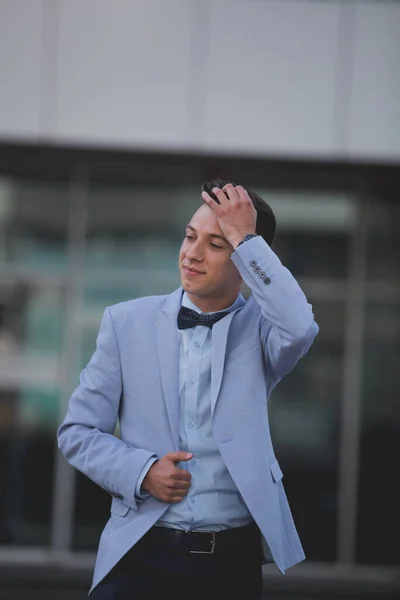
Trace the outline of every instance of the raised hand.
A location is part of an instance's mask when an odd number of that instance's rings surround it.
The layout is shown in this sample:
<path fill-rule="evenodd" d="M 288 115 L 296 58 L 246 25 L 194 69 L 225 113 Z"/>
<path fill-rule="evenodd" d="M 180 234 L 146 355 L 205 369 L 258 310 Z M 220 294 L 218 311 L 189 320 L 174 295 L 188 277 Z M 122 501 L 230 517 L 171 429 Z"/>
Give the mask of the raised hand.
<path fill-rule="evenodd" d="M 159 500 L 170 503 L 176 503 L 182 500 L 188 493 L 190 486 L 191 478 L 191 474 L 187 471 L 177 466 L 180 461 L 187 461 L 191 459 L 193 455 L 192 453 L 180 451 L 167 453 L 165 456 L 159 459 L 151 466 L 142 483 L 142 488 Z"/>
<path fill-rule="evenodd" d="M 212 191 L 218 199 L 219 204 L 208 194 L 202 191 L 202 197 L 204 201 L 216 214 L 221 231 L 231 245 L 235 248 L 240 241 L 248 234 L 255 233 L 257 216 L 256 210 L 246 190 L 241 186 L 234 186 L 231 184 L 226 184 L 222 189 L 214 187 Z"/>

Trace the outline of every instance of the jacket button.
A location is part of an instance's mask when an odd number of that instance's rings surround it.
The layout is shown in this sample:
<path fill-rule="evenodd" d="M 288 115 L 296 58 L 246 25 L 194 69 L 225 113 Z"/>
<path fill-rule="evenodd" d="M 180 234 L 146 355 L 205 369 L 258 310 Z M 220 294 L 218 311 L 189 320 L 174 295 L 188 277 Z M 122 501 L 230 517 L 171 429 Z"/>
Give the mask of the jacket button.
<path fill-rule="evenodd" d="M 264 283 L 267 284 L 267 285 L 271 283 L 271 279 L 269 277 L 265 277 L 264 279 Z"/>
<path fill-rule="evenodd" d="M 250 265 L 253 269 L 255 266 L 257 266 L 257 262 L 255 260 L 251 260 Z"/>

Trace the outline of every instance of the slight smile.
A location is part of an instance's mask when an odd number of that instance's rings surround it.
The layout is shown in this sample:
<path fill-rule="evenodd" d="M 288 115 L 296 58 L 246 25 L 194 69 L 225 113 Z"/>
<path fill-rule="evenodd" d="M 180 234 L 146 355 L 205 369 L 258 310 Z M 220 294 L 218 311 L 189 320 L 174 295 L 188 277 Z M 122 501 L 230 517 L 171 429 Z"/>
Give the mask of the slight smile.
<path fill-rule="evenodd" d="M 183 266 L 183 268 L 184 272 L 188 275 L 193 276 L 204 274 L 204 273 L 197 271 L 185 266 Z"/>

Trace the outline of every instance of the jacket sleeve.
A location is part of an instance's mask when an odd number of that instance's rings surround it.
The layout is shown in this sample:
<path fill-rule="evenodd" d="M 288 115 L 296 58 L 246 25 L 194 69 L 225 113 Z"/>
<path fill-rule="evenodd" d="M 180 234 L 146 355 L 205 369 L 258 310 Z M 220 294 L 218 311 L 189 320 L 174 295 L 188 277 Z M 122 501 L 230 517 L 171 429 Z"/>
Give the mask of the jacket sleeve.
<path fill-rule="evenodd" d="M 105 308 L 97 339 L 95 352 L 87 365 L 81 372 L 78 386 L 70 397 L 67 413 L 57 432 L 58 447 L 70 464 L 83 473 L 113 496 L 118 498 L 131 508 L 136 509 L 135 491 L 138 480 L 147 461 L 154 455 L 147 451 L 129 447 L 114 434 L 118 418 L 120 400 L 122 395 L 122 381 L 118 346 L 110 308 Z"/>
<path fill-rule="evenodd" d="M 279 258 L 260 235 L 239 246 L 231 256 L 244 281 L 250 289 L 261 310 L 262 317 L 260 333 L 265 354 L 267 358 L 273 381 L 272 387 L 295 366 L 299 359 L 304 356 L 309 349 L 319 331 L 319 327 L 315 321 L 312 307 L 296 280 L 287 268 L 283 266 Z"/>

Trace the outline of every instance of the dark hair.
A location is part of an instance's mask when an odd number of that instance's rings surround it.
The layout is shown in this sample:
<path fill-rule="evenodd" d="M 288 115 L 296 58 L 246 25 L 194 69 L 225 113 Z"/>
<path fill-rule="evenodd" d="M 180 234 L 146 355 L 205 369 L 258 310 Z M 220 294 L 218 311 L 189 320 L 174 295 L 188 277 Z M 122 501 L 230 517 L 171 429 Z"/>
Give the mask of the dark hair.
<path fill-rule="evenodd" d="M 265 200 L 264 200 L 256 193 L 246 188 L 247 193 L 248 193 L 257 212 L 256 233 L 259 235 L 271 246 L 275 236 L 276 226 L 276 218 L 272 209 Z M 203 182 L 201 191 L 206 191 L 218 204 L 219 202 L 216 196 L 212 193 L 212 189 L 216 187 L 222 189 L 226 184 L 238 185 L 230 180 L 214 179 Z"/>

